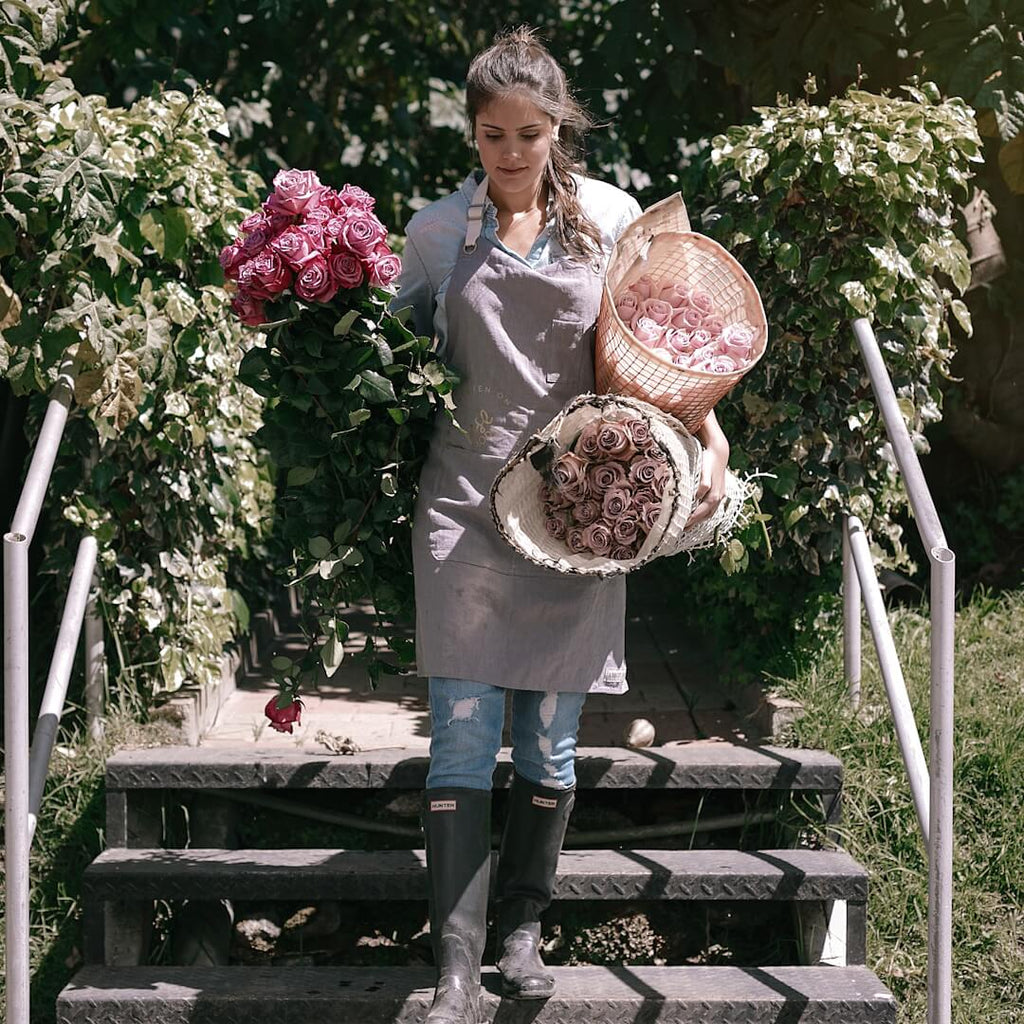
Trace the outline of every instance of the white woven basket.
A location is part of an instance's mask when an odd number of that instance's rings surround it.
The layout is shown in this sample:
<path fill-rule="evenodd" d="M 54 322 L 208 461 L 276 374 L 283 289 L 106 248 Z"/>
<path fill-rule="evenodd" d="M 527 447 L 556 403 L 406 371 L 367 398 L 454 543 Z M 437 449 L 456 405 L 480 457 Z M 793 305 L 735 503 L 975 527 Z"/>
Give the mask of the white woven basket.
<path fill-rule="evenodd" d="M 747 486 L 730 472 L 726 476 L 726 496 L 712 516 L 688 530 L 685 525 L 695 506 L 703 455 L 702 445 L 673 417 L 646 402 L 625 396 L 584 394 L 573 399 L 539 432 L 517 448 L 499 472 L 490 491 L 490 509 L 498 531 L 509 544 L 531 562 L 563 573 L 612 577 L 638 568 L 655 558 L 711 546 L 728 536 L 741 518 L 748 495 Z M 586 424 L 597 418 L 615 418 L 642 417 L 650 426 L 652 437 L 667 455 L 669 478 L 664 491 L 660 516 L 633 559 L 619 561 L 596 555 L 571 553 L 565 543 L 548 535 L 540 489 L 544 479 L 542 469 L 569 448 Z"/>

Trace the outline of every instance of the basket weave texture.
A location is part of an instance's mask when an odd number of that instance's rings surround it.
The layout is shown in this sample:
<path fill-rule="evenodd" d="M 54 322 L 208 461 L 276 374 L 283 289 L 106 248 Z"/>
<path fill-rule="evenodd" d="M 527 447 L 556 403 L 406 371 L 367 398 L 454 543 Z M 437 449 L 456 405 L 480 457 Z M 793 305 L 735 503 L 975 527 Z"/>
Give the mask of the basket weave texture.
<path fill-rule="evenodd" d="M 677 208 L 683 204 L 678 195 L 655 205 L 630 226 L 617 243 L 607 270 L 597 324 L 595 371 L 597 392 L 634 396 L 678 417 L 688 431 L 696 431 L 715 404 L 757 363 L 766 348 L 767 323 L 760 295 L 746 271 L 721 245 L 706 236 L 680 228 L 687 221 Z M 656 280 L 666 278 L 708 293 L 714 301 L 714 311 L 727 323 L 746 323 L 754 332 L 752 356 L 746 367 L 731 373 L 716 374 L 677 367 L 637 340 L 615 310 L 615 299 L 643 274 Z"/>
<path fill-rule="evenodd" d="M 567 574 L 610 577 L 634 570 L 656 558 L 714 545 L 730 533 L 743 514 L 748 492 L 745 484 L 729 472 L 726 477 L 726 495 L 713 516 L 689 529 L 685 526 L 696 503 L 696 493 L 701 474 L 703 447 L 679 422 L 649 403 L 623 396 L 585 394 L 571 400 L 549 424 L 518 448 L 499 472 L 490 491 L 491 513 L 500 535 L 530 562 Z M 633 559 L 620 561 L 598 555 L 571 553 L 564 542 L 550 537 L 545 526 L 545 514 L 539 494 L 544 478 L 541 467 L 569 449 L 582 430 L 591 420 L 628 418 L 638 415 L 649 423 L 653 439 L 666 452 L 669 474 L 658 520 Z"/>

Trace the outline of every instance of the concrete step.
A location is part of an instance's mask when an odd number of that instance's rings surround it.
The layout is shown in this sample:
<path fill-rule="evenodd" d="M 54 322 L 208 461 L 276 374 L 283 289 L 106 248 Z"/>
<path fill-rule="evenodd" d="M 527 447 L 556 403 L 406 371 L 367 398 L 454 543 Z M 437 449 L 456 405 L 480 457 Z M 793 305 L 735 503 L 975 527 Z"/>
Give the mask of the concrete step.
<path fill-rule="evenodd" d="M 507 1024 L 625 1024 L 696 1021 L 706 1024 L 892 1024 L 896 1021 L 894 998 L 872 972 L 862 967 L 781 967 L 750 969 L 727 967 L 573 967 L 551 969 L 557 980 L 557 994 L 543 1002 L 516 1002 L 499 998 L 499 979 L 494 969 L 484 968 L 483 1021 Z M 218 968 L 83 968 L 57 998 L 58 1024 L 236 1024 L 272 1019 L 276 1024 L 309 1024 L 310 1019 L 372 1024 L 420 1024 L 430 1003 L 434 978 L 431 968 L 292 967 L 286 968 L 242 967 Z"/>
<path fill-rule="evenodd" d="M 363 851 L 321 849 L 230 850 L 212 849 L 110 849 L 100 854 L 84 873 L 83 896 L 92 901 L 151 899 L 250 898 L 254 893 L 273 894 L 275 899 L 410 900 L 427 899 L 425 857 L 423 850 Z M 845 852 L 798 849 L 781 849 L 747 852 L 732 850 L 610 850 L 562 852 L 556 879 L 555 900 L 847 900 L 862 904 L 867 899 L 868 873 Z"/>
<path fill-rule="evenodd" d="M 398 748 L 364 751 L 351 756 L 246 748 L 161 747 L 117 752 L 107 762 L 107 791 L 170 789 L 418 789 L 424 786 L 429 758 Z M 616 747 L 591 747 L 579 749 L 576 764 L 577 784 L 580 788 L 659 789 L 796 790 L 831 792 L 841 789 L 842 765 L 833 755 L 820 751 L 699 741 L 680 745 L 633 750 Z M 502 788 L 510 783 L 513 769 L 508 749 L 501 750 L 493 784 Z"/>

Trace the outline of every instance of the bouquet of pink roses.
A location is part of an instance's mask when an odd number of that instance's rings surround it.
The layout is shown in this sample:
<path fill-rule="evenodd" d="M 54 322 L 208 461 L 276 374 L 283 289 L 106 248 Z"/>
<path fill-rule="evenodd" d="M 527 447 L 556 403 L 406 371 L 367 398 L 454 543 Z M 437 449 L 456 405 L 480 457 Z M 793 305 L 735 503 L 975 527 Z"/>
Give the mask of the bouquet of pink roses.
<path fill-rule="evenodd" d="M 226 277 L 238 285 L 231 307 L 244 324 L 255 326 L 268 322 L 264 302 L 281 299 L 289 290 L 304 301 L 329 304 L 340 289 L 355 289 L 367 281 L 375 287 L 386 288 L 400 275 L 401 262 L 388 245 L 386 228 L 373 212 L 374 198 L 360 187 L 346 184 L 339 192 L 323 185 L 313 170 L 281 170 L 274 178 L 274 188 L 259 210 L 242 221 L 242 234 L 221 252 L 220 261 Z"/>
<path fill-rule="evenodd" d="M 656 279 L 645 273 L 617 295 L 615 305 L 620 318 L 628 325 L 635 338 L 647 346 L 656 356 L 685 369 L 718 374 L 732 373 L 746 369 L 752 361 L 755 332 L 748 322 L 726 323 L 716 310 L 714 298 L 709 292 L 668 277 Z"/>
<path fill-rule="evenodd" d="M 589 553 L 618 560 L 633 559 L 660 515 L 663 495 L 670 473 L 664 449 L 654 441 L 648 421 L 636 416 L 617 420 L 601 417 L 587 423 L 568 451 L 554 459 L 540 492 L 545 514 L 545 526 L 550 537 L 564 541 L 569 551 L 575 554 Z"/>

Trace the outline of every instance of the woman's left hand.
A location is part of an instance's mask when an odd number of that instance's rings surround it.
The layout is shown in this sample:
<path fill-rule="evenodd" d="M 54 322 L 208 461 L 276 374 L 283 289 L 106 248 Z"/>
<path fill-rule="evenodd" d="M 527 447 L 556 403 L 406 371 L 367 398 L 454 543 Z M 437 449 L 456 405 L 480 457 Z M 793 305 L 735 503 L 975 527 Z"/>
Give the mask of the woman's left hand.
<path fill-rule="evenodd" d="M 728 465 L 730 446 L 712 410 L 696 434 L 705 449 L 702 465 L 701 477 L 696 493 L 697 504 L 687 522 L 687 526 L 692 526 L 710 517 L 718 507 L 725 494 L 725 474 Z"/>

